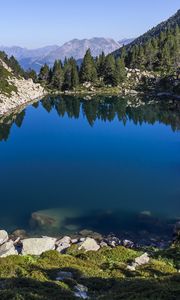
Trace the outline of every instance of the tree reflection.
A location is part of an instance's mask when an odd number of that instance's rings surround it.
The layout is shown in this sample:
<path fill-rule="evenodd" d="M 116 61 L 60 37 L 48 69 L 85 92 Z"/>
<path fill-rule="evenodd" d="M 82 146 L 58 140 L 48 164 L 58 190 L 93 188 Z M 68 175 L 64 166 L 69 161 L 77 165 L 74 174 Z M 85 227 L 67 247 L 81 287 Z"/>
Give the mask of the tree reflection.
<path fill-rule="evenodd" d="M 141 125 L 145 123 L 153 125 L 157 122 L 170 126 L 173 131 L 176 131 L 180 129 L 180 102 L 173 100 L 149 101 L 131 98 L 111 97 L 94 96 L 91 100 L 89 97 L 59 96 L 52 97 L 48 96 L 39 103 L 38 102 L 32 105 L 39 110 L 42 106 L 48 113 L 55 110 L 57 112 L 58 116 L 62 118 L 66 116 L 69 118 L 73 118 L 78 119 L 81 115 L 86 119 L 90 126 L 93 126 L 97 120 L 104 122 L 111 122 L 116 119 L 125 126 L 128 121 L 132 122 L 136 125 Z M 24 120 L 25 114 L 25 110 L 11 114 L 7 117 L 0 119 L 0 141 L 6 141 L 10 135 L 11 127 L 15 124 L 20 128 Z"/>
<path fill-rule="evenodd" d="M 0 120 L 0 141 L 7 141 L 10 135 L 11 127 L 12 129 L 13 124 L 17 124 L 15 125 L 20 128 L 22 126 L 25 115 L 25 110 L 20 111 L 22 112 L 17 113 L 13 113 L 10 115 L 4 118 L 2 117 Z"/>

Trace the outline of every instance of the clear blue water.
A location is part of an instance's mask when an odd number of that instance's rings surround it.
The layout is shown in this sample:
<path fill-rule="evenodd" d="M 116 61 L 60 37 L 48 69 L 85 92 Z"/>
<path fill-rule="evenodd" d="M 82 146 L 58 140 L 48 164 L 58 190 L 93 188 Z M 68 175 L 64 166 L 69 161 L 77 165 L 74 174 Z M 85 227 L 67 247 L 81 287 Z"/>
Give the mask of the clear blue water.
<path fill-rule="evenodd" d="M 81 211 L 81 216 L 72 220 L 82 228 L 89 228 L 95 230 L 103 229 L 113 231 L 114 227 L 121 226 L 129 228 L 134 216 L 143 211 L 150 211 L 154 215 L 173 217 L 180 217 L 180 131 L 180 103 L 165 100 L 159 103 L 144 104 L 137 107 L 128 99 L 99 97 L 90 101 L 66 96 L 62 97 L 47 98 L 17 114 L 8 117 L 0 123 L 0 206 L 0 226 L 13 230 L 17 228 L 30 228 L 29 221 L 33 212 L 40 210 L 54 209 L 58 211 L 64 209 L 71 211 Z"/>

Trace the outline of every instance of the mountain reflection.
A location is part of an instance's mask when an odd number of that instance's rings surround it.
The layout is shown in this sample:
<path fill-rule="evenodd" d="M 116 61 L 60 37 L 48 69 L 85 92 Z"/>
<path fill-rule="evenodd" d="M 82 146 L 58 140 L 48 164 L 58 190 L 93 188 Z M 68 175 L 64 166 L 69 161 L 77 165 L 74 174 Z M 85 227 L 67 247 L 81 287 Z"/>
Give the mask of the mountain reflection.
<path fill-rule="evenodd" d="M 49 113 L 55 109 L 60 118 L 66 115 L 70 118 L 78 119 L 82 115 L 86 118 L 91 127 L 93 126 L 97 119 L 105 122 L 110 122 L 117 118 L 124 126 L 128 121 L 132 121 L 136 125 L 145 123 L 153 125 L 156 122 L 171 126 L 172 131 L 176 131 L 180 129 L 180 102 L 173 100 L 156 101 L 156 100 L 147 101 L 138 99 L 133 99 L 117 97 L 109 97 L 95 96 L 91 99 L 89 96 L 82 98 L 83 97 L 65 96 L 58 96 L 54 97 L 47 97 L 40 101 L 33 104 L 32 106 L 36 109 L 42 107 Z M 25 108 L 21 111 L 17 111 L 6 117 L 2 117 L 0 120 L 0 141 L 5 141 L 9 138 L 11 129 L 14 124 L 19 127 L 21 127 L 23 123 L 25 115 Z"/>

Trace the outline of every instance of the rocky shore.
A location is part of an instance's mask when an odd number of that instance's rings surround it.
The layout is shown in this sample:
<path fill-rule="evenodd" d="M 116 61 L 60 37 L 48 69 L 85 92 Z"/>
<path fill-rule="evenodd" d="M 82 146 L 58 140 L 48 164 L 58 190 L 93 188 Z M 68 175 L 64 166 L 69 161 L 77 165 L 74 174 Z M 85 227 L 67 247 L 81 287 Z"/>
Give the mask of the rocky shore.
<path fill-rule="evenodd" d="M 121 240 L 112 234 L 105 237 L 98 233 L 87 231 L 81 232 L 80 237 L 74 238 L 68 236 L 56 237 L 47 237 L 47 236 L 28 238 L 25 231 L 21 230 L 17 231 L 10 235 L 4 230 L 0 230 L 0 299 L 40 299 L 45 300 L 68 299 L 72 300 L 79 299 L 135 299 L 133 300 L 142 299 L 179 299 L 180 265 L 179 247 L 180 237 L 180 222 L 177 222 L 174 231 L 174 240 L 170 246 L 165 249 L 160 249 L 152 247 L 141 247 L 129 240 Z"/>
<path fill-rule="evenodd" d="M 77 250 L 93 251 L 97 251 L 102 248 L 107 247 L 113 248 L 118 246 L 122 246 L 131 249 L 135 249 L 148 248 L 148 246 L 143 246 L 133 241 L 126 239 L 121 239 L 113 234 L 111 234 L 104 236 L 99 233 L 88 230 L 83 230 L 79 232 L 76 236 L 62 236 L 60 235 L 56 237 L 43 236 L 39 237 L 29 237 L 25 230 L 15 230 L 12 234 L 8 235 L 7 231 L 3 230 L 0 230 L 0 257 L 5 257 L 11 255 L 40 255 L 45 252 L 51 250 L 55 250 L 64 255 L 69 248 L 74 245 Z M 180 243 L 180 220 L 174 226 L 172 245 L 176 245 Z M 152 245 L 151 247 L 156 247 Z"/>
<path fill-rule="evenodd" d="M 43 87 L 39 84 L 35 84 L 31 79 L 27 80 L 26 80 L 22 78 L 20 79 L 14 78 L 9 80 L 17 87 L 17 92 L 13 91 L 12 90 L 11 96 L 3 94 L 0 94 L 0 116 L 4 115 L 22 105 L 27 104 L 33 100 L 38 99 L 40 100 L 45 94 L 45 91 Z"/>
<path fill-rule="evenodd" d="M 30 79 L 27 80 L 19 76 L 20 77 L 15 77 L 13 74 L 12 70 L 0 59 L 0 63 L 6 71 L 7 73 L 7 80 L 6 85 L 8 85 L 12 90 L 8 93 L 4 91 L 0 90 L 0 116 L 4 115 L 22 105 L 27 104 L 33 100 L 36 99 L 41 99 L 46 93 L 45 89 L 39 84 L 35 83 Z"/>

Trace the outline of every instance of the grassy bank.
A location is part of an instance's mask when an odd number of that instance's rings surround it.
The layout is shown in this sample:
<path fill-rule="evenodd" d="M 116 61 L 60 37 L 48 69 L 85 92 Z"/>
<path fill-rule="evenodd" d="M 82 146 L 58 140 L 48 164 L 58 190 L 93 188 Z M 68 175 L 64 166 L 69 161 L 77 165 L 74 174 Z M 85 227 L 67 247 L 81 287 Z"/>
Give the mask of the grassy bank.
<path fill-rule="evenodd" d="M 59 299 L 77 299 L 74 295 L 74 287 L 77 283 L 82 284 L 88 288 L 88 293 L 89 299 L 105 299 L 109 300 L 118 299 L 135 299 L 139 300 L 152 299 L 165 299 L 169 300 L 173 299 L 180 300 L 180 274 L 177 272 L 180 265 L 180 248 L 173 248 L 166 250 L 150 250 L 149 254 L 151 258 L 149 263 L 138 267 L 135 272 L 127 270 L 127 265 L 137 257 L 143 253 L 145 249 L 139 250 L 134 250 L 125 248 L 120 246 L 113 249 L 105 247 L 96 252 L 86 252 L 77 250 L 77 246 L 73 245 L 66 254 L 60 254 L 55 251 L 50 251 L 43 254 L 39 257 L 27 256 L 11 256 L 0 259 L 0 299 L 22 299 L 20 300 L 34 299 L 52 300 Z M 56 280 L 57 275 L 60 270 L 72 272 L 74 278 L 61 281 Z"/>

